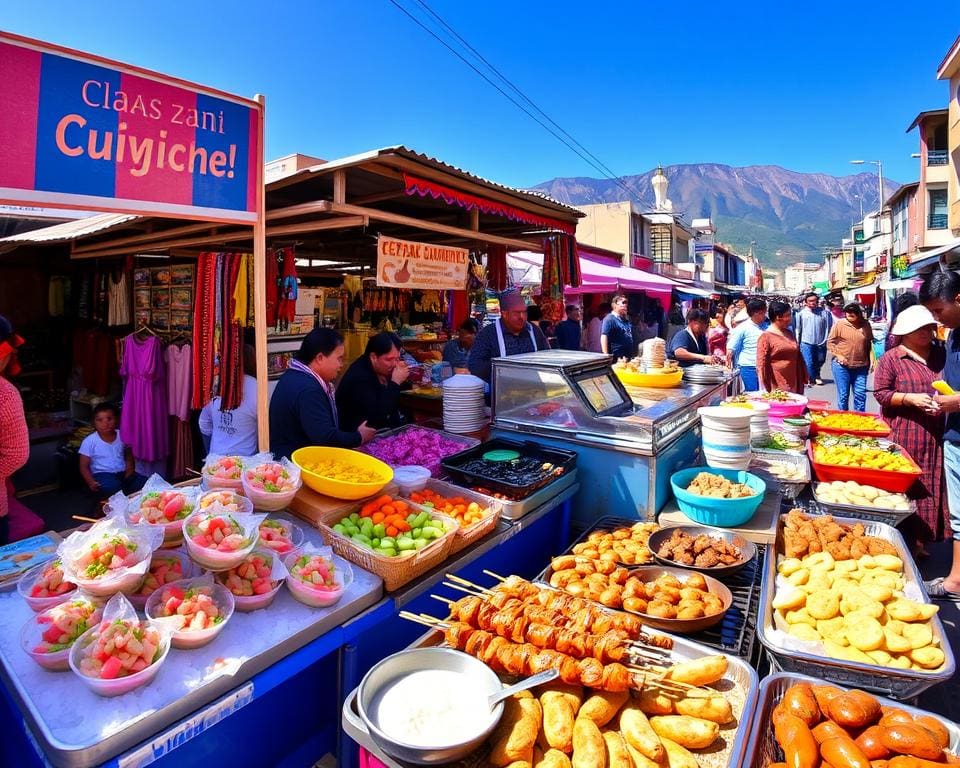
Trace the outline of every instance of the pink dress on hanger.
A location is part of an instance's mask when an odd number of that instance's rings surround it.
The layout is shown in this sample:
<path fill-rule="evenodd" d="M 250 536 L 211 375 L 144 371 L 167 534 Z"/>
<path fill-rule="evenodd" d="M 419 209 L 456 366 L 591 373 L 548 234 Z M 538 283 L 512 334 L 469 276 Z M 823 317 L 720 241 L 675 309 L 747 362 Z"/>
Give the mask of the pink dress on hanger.
<path fill-rule="evenodd" d="M 120 374 L 124 379 L 125 385 L 120 431 L 121 438 L 125 444 L 130 446 L 135 458 L 147 462 L 166 460 L 168 453 L 168 405 L 166 393 L 166 376 L 161 341 L 152 336 L 140 341 L 133 334 L 126 338 Z"/>
<path fill-rule="evenodd" d="M 190 344 L 179 347 L 170 344 L 165 353 L 167 369 L 167 386 L 169 406 L 169 415 L 175 416 L 182 421 L 188 421 L 189 417 L 191 388 L 192 384 L 191 370 L 192 360 L 192 350 Z"/>

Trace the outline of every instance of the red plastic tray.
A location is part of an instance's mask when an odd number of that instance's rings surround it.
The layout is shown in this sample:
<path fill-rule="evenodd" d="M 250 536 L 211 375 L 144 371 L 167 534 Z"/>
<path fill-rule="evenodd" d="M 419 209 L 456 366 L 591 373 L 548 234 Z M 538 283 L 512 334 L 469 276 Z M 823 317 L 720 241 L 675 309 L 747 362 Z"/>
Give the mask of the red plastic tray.
<path fill-rule="evenodd" d="M 837 414 L 869 415 L 881 422 L 885 426 L 880 430 L 854 430 L 824 427 L 819 426 L 817 422 L 811 418 L 811 435 L 822 434 L 828 434 L 839 435 L 846 434 L 864 437 L 887 437 L 892 431 L 889 425 L 880 417 L 874 414 L 865 414 L 858 412 L 837 410 L 824 408 L 825 409 L 811 409 L 811 413 L 816 412 L 830 415 Z"/>
<path fill-rule="evenodd" d="M 923 472 L 908 453 L 898 446 L 895 446 L 903 456 L 909 460 L 914 467 L 914 472 L 902 472 L 864 468 L 860 467 L 831 465 L 814 462 L 814 440 L 808 443 L 808 456 L 812 467 L 817 479 L 823 482 L 844 481 L 852 480 L 859 483 L 870 485 L 889 492 L 906 493 Z"/>

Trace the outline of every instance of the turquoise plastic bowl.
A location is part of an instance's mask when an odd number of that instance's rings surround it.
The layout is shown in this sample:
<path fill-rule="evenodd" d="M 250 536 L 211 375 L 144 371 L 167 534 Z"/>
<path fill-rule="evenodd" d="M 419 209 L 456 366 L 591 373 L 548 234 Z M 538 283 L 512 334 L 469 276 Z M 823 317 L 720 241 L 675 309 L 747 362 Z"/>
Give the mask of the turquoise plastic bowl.
<path fill-rule="evenodd" d="M 681 470 L 673 474 L 670 481 L 679 509 L 691 519 L 701 524 L 720 527 L 733 527 L 744 524 L 751 519 L 762 502 L 766 491 L 766 484 L 760 477 L 743 470 L 718 469 L 698 466 Z M 744 483 L 757 492 L 754 496 L 738 499 L 726 499 L 701 496 L 687 491 L 687 486 L 700 471 L 722 476 L 735 483 Z"/>

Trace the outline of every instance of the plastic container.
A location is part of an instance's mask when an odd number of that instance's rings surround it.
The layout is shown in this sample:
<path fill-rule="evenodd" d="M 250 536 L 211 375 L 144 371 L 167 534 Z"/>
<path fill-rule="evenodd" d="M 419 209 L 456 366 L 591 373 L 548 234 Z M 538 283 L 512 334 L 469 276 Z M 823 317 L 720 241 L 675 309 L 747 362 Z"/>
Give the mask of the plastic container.
<path fill-rule="evenodd" d="M 224 585 L 214 582 L 210 582 L 204 586 L 210 587 L 213 591 L 212 598 L 223 620 L 209 628 L 200 630 L 181 629 L 174 632 L 171 637 L 171 642 L 174 648 L 187 650 L 201 647 L 212 641 L 227 625 L 234 612 L 234 596 Z M 158 619 L 163 617 L 160 611 L 160 601 L 165 589 L 172 587 L 179 587 L 184 589 L 201 586 L 196 579 L 186 579 L 169 583 L 153 592 L 146 602 L 145 612 L 148 619 Z"/>
<path fill-rule="evenodd" d="M 260 523 L 259 530 L 260 537 L 258 548 L 274 553 L 282 558 L 291 553 L 298 552 L 302 549 L 304 541 L 304 532 L 299 526 L 284 518 L 269 517 Z"/>
<path fill-rule="evenodd" d="M 430 469 L 420 466 L 409 465 L 394 467 L 394 481 L 397 485 L 401 495 L 406 496 L 415 491 L 419 491 L 426 487 L 427 482 L 431 477 L 431 473 Z"/>
<path fill-rule="evenodd" d="M 808 457 L 814 472 L 818 480 L 827 482 L 852 480 L 862 484 L 873 486 L 886 491 L 905 493 L 912 487 L 917 478 L 924 473 L 908 454 L 897 446 L 903 456 L 910 460 L 915 470 L 908 472 L 902 472 L 867 468 L 856 466 L 833 465 L 819 463 L 814 460 L 814 444 L 812 440 L 808 447 Z"/>
<path fill-rule="evenodd" d="M 249 612 L 268 607 L 274 600 L 285 580 L 285 575 L 280 576 L 280 572 L 285 574 L 285 570 L 281 564 L 279 570 L 273 566 L 274 562 L 280 564 L 280 556 L 268 550 L 256 549 L 248 557 L 245 561 L 258 555 L 270 561 L 272 567 L 271 580 L 272 587 L 269 591 L 262 594 L 248 595 L 239 595 L 231 590 L 234 600 L 235 610 L 241 612 Z M 229 590 L 227 580 L 236 569 L 231 569 L 231 571 L 215 573 L 215 580 Z M 275 573 L 279 578 L 273 578 Z"/>
<path fill-rule="evenodd" d="M 161 633 L 160 646 L 160 655 L 157 660 L 141 671 L 127 676 L 113 679 L 94 678 L 83 674 L 80 670 L 81 654 L 97 639 L 100 629 L 99 624 L 83 634 L 70 649 L 69 662 L 69 668 L 95 693 L 104 697 L 110 697 L 122 695 L 153 681 L 167 657 L 171 646 L 170 639 Z"/>
<path fill-rule="evenodd" d="M 624 385 L 635 387 L 662 388 L 674 388 L 679 386 L 683 378 L 683 369 L 661 373 L 637 373 L 625 370 L 614 366 L 612 370 Z"/>
<path fill-rule="evenodd" d="M 746 393 L 751 400 L 757 400 L 765 403 L 770 406 L 769 415 L 772 418 L 782 418 L 797 417 L 801 416 L 806 409 L 808 404 L 808 399 L 801 395 L 789 393 L 790 400 L 786 402 L 781 402 L 763 399 L 761 392 Z"/>
<path fill-rule="evenodd" d="M 887 437 L 892 431 L 889 425 L 878 415 L 847 411 L 827 409 L 819 409 L 815 411 L 811 410 L 811 434 L 846 434 L 867 437 Z M 820 426 L 815 417 L 819 415 L 827 416 L 836 414 L 848 414 L 873 418 L 877 424 L 877 429 L 844 429 Z"/>
<path fill-rule="evenodd" d="M 259 532 L 260 516 L 235 516 L 244 530 L 248 544 L 235 551 L 222 551 L 198 545 L 189 534 L 189 530 L 197 524 L 201 518 L 210 515 L 210 511 L 206 510 L 195 514 L 183 520 L 185 546 L 190 557 L 198 564 L 212 571 L 228 570 L 238 565 L 257 546 L 259 539 Z"/>
<path fill-rule="evenodd" d="M 170 583 L 194 576 L 195 565 L 186 552 L 179 550 L 157 550 L 153 555 L 148 573 L 144 578 L 144 582 L 136 592 L 128 596 L 130 602 L 137 610 L 143 610 L 150 595 L 155 590 L 149 589 L 145 593 L 144 589 L 156 562 L 164 560 L 169 561 L 177 560 L 180 565 L 180 575 L 175 578 L 161 584 L 157 589 Z"/>
<path fill-rule="evenodd" d="M 460 484 L 468 487 L 479 486 L 494 492 L 504 494 L 515 499 L 521 499 L 530 495 L 540 488 L 553 482 L 559 477 L 569 473 L 576 467 L 577 453 L 573 451 L 545 447 L 533 441 L 520 442 L 499 438 L 495 438 L 473 448 L 443 459 L 442 466 L 446 473 Z M 542 462 L 554 464 L 554 471 L 522 484 L 513 483 L 499 478 L 495 471 L 495 463 L 490 463 L 493 474 L 487 475 L 483 471 L 463 470 L 465 464 L 490 452 L 502 449 L 516 451 L 523 457 L 535 458 Z"/>
<path fill-rule="evenodd" d="M 299 601 L 311 607 L 321 608 L 330 606 L 338 602 L 353 581 L 353 570 L 349 563 L 342 559 L 335 557 L 332 553 L 328 556 L 321 553 L 309 551 L 288 555 L 284 560 L 284 564 L 289 573 L 286 582 L 292 596 Z M 294 565 L 299 557 L 312 556 L 320 556 L 333 563 L 335 567 L 335 582 L 339 583 L 341 588 L 333 591 L 318 591 L 308 586 L 293 573 Z M 339 579 L 336 578 L 339 573 Z"/>
<path fill-rule="evenodd" d="M 17 590 L 33 611 L 38 612 L 44 611 L 74 597 L 77 589 L 76 585 L 72 585 L 70 589 L 61 594 L 49 597 L 33 597 L 29 594 L 35 584 L 47 568 L 57 561 L 51 560 L 31 568 L 22 575 L 17 583 Z"/>
<path fill-rule="evenodd" d="M 791 418 L 784 418 L 782 426 L 784 433 L 795 436 L 803 441 L 808 438 L 811 430 L 811 423 L 809 419 L 803 418 Z"/>
<path fill-rule="evenodd" d="M 242 475 L 242 486 L 244 495 L 251 501 L 256 509 L 269 512 L 276 512 L 285 509 L 296 495 L 302 485 L 300 468 L 285 459 L 280 462 L 266 462 L 256 465 L 245 466 Z M 255 487 L 255 471 L 264 469 L 285 471 L 288 475 L 283 485 L 287 486 L 284 490 L 272 491 Z"/>
<path fill-rule="evenodd" d="M 362 499 L 375 494 L 393 480 L 393 469 L 382 461 L 361 452 L 341 448 L 314 446 L 299 448 L 292 454 L 291 459 L 301 470 L 301 478 L 307 486 L 318 493 L 338 499 L 355 500 Z M 360 469 L 381 475 L 382 481 L 361 483 L 339 480 L 324 476 L 306 468 L 305 464 L 315 464 L 331 460 L 355 466 Z"/>
<path fill-rule="evenodd" d="M 226 457 L 209 457 L 202 470 L 202 476 L 203 486 L 208 489 L 227 489 L 239 492 L 242 490 L 242 472 L 244 464 L 244 457 L 236 456 L 228 456 Z M 232 463 L 229 473 L 237 477 L 222 477 L 215 474 L 225 462 Z M 232 471 L 235 466 L 237 471 Z"/>
<path fill-rule="evenodd" d="M 52 625 L 54 612 L 62 611 L 65 606 L 61 604 L 41 612 L 31 618 L 23 625 L 20 635 L 20 642 L 23 649 L 38 665 L 51 671 L 65 671 L 69 669 L 69 656 L 72 645 L 60 651 L 52 652 L 39 652 L 34 650 L 43 639 L 42 635 Z M 87 621 L 90 625 L 99 623 L 102 611 L 96 604 L 85 598 L 74 598 L 71 602 L 84 603 L 88 611 Z"/>
<path fill-rule="evenodd" d="M 723 527 L 735 527 L 743 524 L 751 519 L 762 502 L 766 491 L 766 483 L 757 476 L 745 471 L 715 468 L 691 467 L 672 474 L 670 481 L 679 509 L 691 519 L 702 524 Z M 744 483 L 757 492 L 752 497 L 729 499 L 702 496 L 685 490 L 699 472 L 707 472 L 720 475 L 735 483 Z"/>
<path fill-rule="evenodd" d="M 165 488 L 152 491 L 144 491 L 129 497 L 127 519 L 132 523 L 163 528 L 163 547 L 179 546 L 183 537 L 182 521 L 196 509 L 196 492 L 193 488 L 188 492 L 175 488 Z M 183 499 L 183 508 L 171 521 L 163 517 L 155 523 L 148 520 L 141 511 L 140 505 L 143 497 L 149 493 L 167 493 Z M 159 508 L 149 508 L 155 515 L 160 512 Z"/>
<path fill-rule="evenodd" d="M 220 489 L 206 492 L 198 498 L 197 509 L 202 510 L 208 508 L 215 502 L 219 503 L 225 511 L 237 513 L 253 513 L 254 509 L 253 502 L 248 498 L 235 491 L 228 489 Z"/>

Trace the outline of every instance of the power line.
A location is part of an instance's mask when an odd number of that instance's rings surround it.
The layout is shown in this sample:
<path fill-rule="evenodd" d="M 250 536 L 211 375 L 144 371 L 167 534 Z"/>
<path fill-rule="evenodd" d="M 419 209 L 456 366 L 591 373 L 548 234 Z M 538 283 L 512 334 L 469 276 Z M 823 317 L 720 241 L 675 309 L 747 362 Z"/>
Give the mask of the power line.
<path fill-rule="evenodd" d="M 465 57 L 420 20 L 412 14 L 396 0 L 389 0 L 393 5 L 450 51 L 512 103 L 592 167 L 604 176 L 615 183 L 629 195 L 636 198 L 642 205 L 649 206 L 636 192 L 628 187 L 617 177 L 582 152 L 559 133 L 553 129 L 520 103 Z"/>
<path fill-rule="evenodd" d="M 654 207 L 644 197 L 643 193 L 632 186 L 621 176 L 617 174 L 611 169 L 599 158 L 555 121 L 548 114 L 462 36 L 423 0 L 415 1 L 430 14 L 451 34 L 491 70 L 505 84 L 567 138 L 599 164 L 607 173 L 610 178 L 617 182 L 623 180 L 621 187 L 635 195 L 639 201 L 650 208 Z"/>

